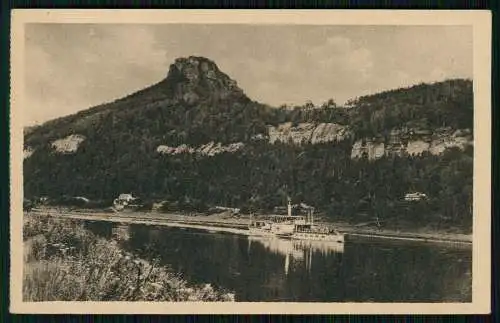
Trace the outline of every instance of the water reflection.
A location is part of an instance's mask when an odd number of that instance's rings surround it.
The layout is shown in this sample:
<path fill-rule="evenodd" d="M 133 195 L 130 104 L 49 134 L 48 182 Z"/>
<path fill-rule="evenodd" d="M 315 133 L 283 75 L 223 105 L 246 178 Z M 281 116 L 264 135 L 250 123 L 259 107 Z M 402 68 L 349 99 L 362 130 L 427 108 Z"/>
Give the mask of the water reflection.
<path fill-rule="evenodd" d="M 131 232 L 130 233 L 131 228 L 129 224 L 125 223 L 110 222 L 102 221 L 85 221 L 84 224 L 85 228 L 93 233 L 98 236 L 107 239 L 113 239 L 124 242 L 129 240 Z M 146 235 L 142 237 L 146 238 L 149 237 L 149 229 L 145 229 L 148 230 L 143 233 Z"/>
<path fill-rule="evenodd" d="M 93 233 L 98 236 L 102 237 L 106 239 L 110 239 L 113 238 L 114 232 L 114 228 L 116 225 L 115 223 L 103 221 L 85 221 L 84 224 L 85 228 Z"/>
<path fill-rule="evenodd" d="M 368 301 L 387 302 L 416 302 L 471 301 L 471 251 L 434 245 L 363 242 L 339 244 L 330 242 L 290 240 L 280 238 L 252 237 L 231 234 L 141 225 L 131 225 L 129 229 L 130 239 L 123 242 L 124 247 L 146 259 L 157 258 L 162 265 L 169 266 L 189 281 L 195 283 L 211 283 L 235 292 L 237 301 L 310 301 L 364 302 Z"/>
<path fill-rule="evenodd" d="M 247 252 L 249 255 L 251 248 L 253 242 L 262 245 L 268 251 L 274 254 L 278 254 L 284 256 L 284 269 L 285 275 L 288 275 L 290 268 L 290 263 L 298 264 L 303 263 L 307 272 L 311 272 L 312 264 L 312 260 L 315 254 L 320 254 L 323 256 L 328 256 L 334 254 L 342 254 L 344 251 L 344 244 L 334 242 L 324 241 L 296 240 L 273 237 L 264 237 L 248 236 L 248 248 Z"/>

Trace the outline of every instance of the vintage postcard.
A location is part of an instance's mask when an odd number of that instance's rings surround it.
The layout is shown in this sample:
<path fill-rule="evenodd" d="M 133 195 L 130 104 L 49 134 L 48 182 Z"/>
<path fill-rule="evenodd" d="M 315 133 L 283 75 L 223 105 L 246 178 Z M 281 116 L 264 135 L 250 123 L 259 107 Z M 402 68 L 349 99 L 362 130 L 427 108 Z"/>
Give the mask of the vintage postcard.
<path fill-rule="evenodd" d="M 14 10 L 12 14 L 11 57 L 11 312 L 22 313 L 203 314 L 207 313 L 354 314 L 450 314 L 489 313 L 490 309 L 491 43 L 491 14 L 481 11 L 142 10 Z"/>

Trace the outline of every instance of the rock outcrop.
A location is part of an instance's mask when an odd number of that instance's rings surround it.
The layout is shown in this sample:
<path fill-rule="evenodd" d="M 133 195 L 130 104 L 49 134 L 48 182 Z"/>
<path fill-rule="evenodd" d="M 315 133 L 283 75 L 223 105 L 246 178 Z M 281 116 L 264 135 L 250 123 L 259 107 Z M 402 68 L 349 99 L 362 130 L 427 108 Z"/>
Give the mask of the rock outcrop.
<path fill-rule="evenodd" d="M 279 125 L 276 127 L 272 126 L 268 126 L 269 140 L 270 143 L 280 142 L 287 143 L 300 144 L 309 142 L 314 144 L 321 143 L 339 141 L 343 140 L 349 137 L 351 134 L 348 127 L 333 123 L 321 123 L 317 124 L 309 123 L 300 123 L 296 126 L 293 126 L 291 122 L 287 122 Z"/>
<path fill-rule="evenodd" d="M 468 146 L 473 144 L 473 136 L 469 129 L 454 130 L 450 128 L 439 128 L 432 132 L 420 130 L 392 130 L 388 138 L 364 138 L 357 141 L 352 145 L 351 158 L 359 158 L 366 154 L 369 159 L 376 159 L 386 155 L 396 155 L 400 156 L 407 155 L 418 155 L 425 152 L 428 152 L 434 155 L 438 155 L 443 153 L 447 149 L 455 147 L 463 150 Z"/>
<path fill-rule="evenodd" d="M 243 148 L 244 144 L 240 142 L 236 143 L 232 143 L 228 145 L 223 145 L 219 143 L 210 142 L 208 143 L 196 148 L 191 147 L 184 144 L 176 147 L 173 147 L 165 145 L 161 145 L 157 147 L 157 152 L 161 154 L 170 155 L 175 155 L 187 153 L 190 154 L 197 154 L 210 157 L 226 152 L 233 153 Z"/>
<path fill-rule="evenodd" d="M 204 57 L 191 56 L 186 58 L 178 58 L 170 67 L 167 77 L 164 82 L 172 92 L 172 99 L 192 105 L 202 101 L 208 100 L 213 101 L 231 99 L 237 100 L 242 99 L 249 100 L 238 86 L 236 82 L 220 70 L 214 62 Z"/>
<path fill-rule="evenodd" d="M 25 147 L 23 151 L 23 159 L 27 159 L 27 158 L 31 157 L 35 150 L 36 149 L 32 149 L 34 148 L 27 146 L 29 147 Z"/>
<path fill-rule="evenodd" d="M 53 141 L 51 145 L 55 152 L 63 154 L 69 154 L 76 153 L 80 144 L 86 139 L 84 136 L 80 135 L 69 135 L 67 137 Z"/>
<path fill-rule="evenodd" d="M 351 154 L 351 158 L 360 158 L 366 153 L 369 159 L 376 159 L 382 157 L 386 153 L 385 146 L 385 142 L 376 142 L 370 139 L 363 140 L 365 141 L 361 140 L 356 141 L 353 145 Z"/>
<path fill-rule="evenodd" d="M 454 147 L 465 149 L 466 146 L 471 145 L 473 140 L 470 129 L 455 130 L 448 128 L 439 128 L 432 131 L 417 129 L 393 129 L 390 133 L 387 138 L 381 136 L 376 138 L 362 138 L 353 143 L 351 154 L 351 158 L 361 158 L 365 153 L 371 161 L 386 156 L 395 155 L 399 156 L 408 155 L 418 155 L 427 151 L 432 154 L 437 155 L 441 154 L 447 149 Z M 332 123 L 322 123 L 318 124 L 308 123 L 300 123 L 294 126 L 290 122 L 281 124 L 276 127 L 268 125 L 269 143 L 279 142 L 300 145 L 300 144 L 309 143 L 315 144 L 329 142 L 337 142 L 350 138 L 352 134 L 349 127 Z"/>

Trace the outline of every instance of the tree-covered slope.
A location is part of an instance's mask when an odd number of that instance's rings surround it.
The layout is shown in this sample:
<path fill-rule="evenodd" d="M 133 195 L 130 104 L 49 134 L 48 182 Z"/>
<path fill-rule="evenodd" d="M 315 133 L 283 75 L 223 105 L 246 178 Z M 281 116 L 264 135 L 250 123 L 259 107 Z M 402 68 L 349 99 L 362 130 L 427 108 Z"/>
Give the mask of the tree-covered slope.
<path fill-rule="evenodd" d="M 387 133 L 389 129 L 406 127 L 420 129 L 434 129 L 442 127 L 450 127 L 456 129 L 473 128 L 473 95 L 472 80 L 455 79 L 431 84 L 421 84 L 408 88 L 404 88 L 388 91 L 373 95 L 361 97 L 350 102 L 353 107 L 351 115 L 351 122 L 359 136 L 367 136 Z"/>
<path fill-rule="evenodd" d="M 453 80 L 432 84 L 424 84 L 359 98 L 346 107 L 339 107 L 331 100 L 318 108 L 309 103 L 303 106 L 274 108 L 250 100 L 237 85 L 210 60 L 198 57 L 176 59 L 165 79 L 155 85 L 116 101 L 46 123 L 25 133 L 25 148 L 28 152 L 24 161 L 24 191 L 26 197 L 48 196 L 56 199 L 62 196 L 85 196 L 92 199 L 112 201 L 119 193 L 132 192 L 145 200 L 167 200 L 172 208 L 206 210 L 211 206 L 220 205 L 267 211 L 283 204 L 288 193 L 296 201 L 313 205 L 328 218 L 356 222 L 367 222 L 377 218 L 386 225 L 441 226 L 470 230 L 472 221 L 471 209 L 473 152 L 471 144 L 436 152 L 431 150 L 412 155 L 405 153 L 380 155 L 378 159 L 352 158 L 353 145 L 360 137 L 385 136 L 395 129 L 423 129 L 432 134 L 443 128 L 455 130 L 473 129 L 472 81 Z M 277 127 L 288 122 L 293 126 L 280 129 L 294 140 L 306 135 L 300 125 L 309 124 L 313 129 L 323 124 L 336 125 L 320 129 L 347 129 L 344 136 L 329 136 L 325 133 L 315 134 L 329 139 L 312 142 L 309 134 L 301 140 L 269 141 L 269 127 Z M 403 198 L 410 192 L 424 192 L 428 199 L 410 202 Z"/>

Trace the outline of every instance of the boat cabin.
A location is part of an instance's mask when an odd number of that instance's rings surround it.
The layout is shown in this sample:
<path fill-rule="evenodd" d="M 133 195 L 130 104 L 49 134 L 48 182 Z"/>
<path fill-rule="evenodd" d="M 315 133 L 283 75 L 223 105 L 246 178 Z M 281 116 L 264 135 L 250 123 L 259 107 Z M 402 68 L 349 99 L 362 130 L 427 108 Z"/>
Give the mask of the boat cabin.
<path fill-rule="evenodd" d="M 306 223 L 308 224 L 301 225 L 297 225 L 295 226 L 295 230 L 296 232 L 309 233 L 332 234 L 339 234 L 336 230 L 329 228 L 326 226 L 316 226 L 310 223 Z"/>
<path fill-rule="evenodd" d="M 251 222 L 250 226 L 253 227 L 259 228 L 264 227 L 268 224 L 266 221 L 255 221 Z"/>
<path fill-rule="evenodd" d="M 285 216 L 277 215 L 279 216 L 275 216 L 271 217 L 271 220 L 275 223 L 283 223 L 287 222 L 296 223 L 300 223 L 304 222 L 305 224 L 305 218 L 302 216 Z"/>

